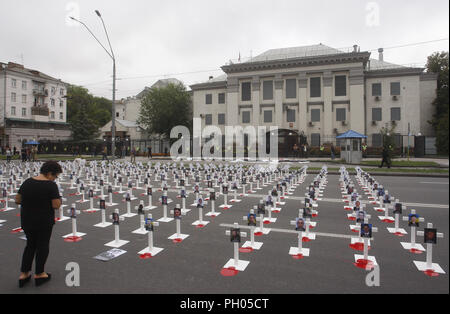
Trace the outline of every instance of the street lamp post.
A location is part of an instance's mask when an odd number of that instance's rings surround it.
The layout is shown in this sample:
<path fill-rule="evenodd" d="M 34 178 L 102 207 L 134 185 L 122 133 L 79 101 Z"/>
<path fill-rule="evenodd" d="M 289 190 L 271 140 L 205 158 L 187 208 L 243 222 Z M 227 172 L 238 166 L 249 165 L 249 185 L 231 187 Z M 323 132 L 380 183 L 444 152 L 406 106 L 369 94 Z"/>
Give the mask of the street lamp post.
<path fill-rule="evenodd" d="M 95 12 L 102 22 L 103 27 L 105 31 L 110 49 L 110 52 L 104 47 L 98 39 L 86 25 L 82 22 L 73 17 L 70 17 L 71 19 L 76 21 L 83 25 L 96 40 L 111 58 L 113 62 L 113 78 L 112 101 L 112 111 L 111 118 L 112 116 L 111 129 L 111 158 L 114 159 L 115 155 L 115 102 L 116 80 L 116 69 L 115 58 L 114 54 L 104 22 L 100 13 L 97 9 Z"/>

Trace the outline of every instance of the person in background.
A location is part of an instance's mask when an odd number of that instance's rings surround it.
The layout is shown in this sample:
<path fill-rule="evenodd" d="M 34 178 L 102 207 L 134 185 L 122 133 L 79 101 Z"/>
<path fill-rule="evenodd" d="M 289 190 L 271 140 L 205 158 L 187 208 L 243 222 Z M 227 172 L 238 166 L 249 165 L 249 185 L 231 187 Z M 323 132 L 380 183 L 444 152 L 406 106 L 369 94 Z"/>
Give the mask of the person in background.
<path fill-rule="evenodd" d="M 334 144 L 331 144 L 331 149 L 330 147 L 331 155 L 331 159 L 334 160 L 335 158 L 336 151 L 335 150 Z"/>
<path fill-rule="evenodd" d="M 383 148 L 382 155 L 382 161 L 380 166 L 378 167 L 381 168 L 382 168 L 384 164 L 385 163 L 386 163 L 388 168 L 390 168 L 391 164 L 389 156 L 389 150 L 388 148 L 384 146 Z"/>
<path fill-rule="evenodd" d="M 148 158 L 151 159 L 152 159 L 152 148 L 150 145 L 148 148 Z"/>
<path fill-rule="evenodd" d="M 362 144 L 362 152 L 363 158 L 366 158 L 367 156 L 367 145 L 364 141 Z"/>
<path fill-rule="evenodd" d="M 27 158 L 27 149 L 24 147 L 22 147 L 20 153 L 21 151 L 21 160 L 22 162 L 26 162 Z"/>
<path fill-rule="evenodd" d="M 105 145 L 102 152 L 102 160 L 108 160 L 107 155 L 107 148 Z"/>
<path fill-rule="evenodd" d="M 6 153 L 7 163 L 9 163 L 11 161 L 12 157 L 12 153 L 10 148 L 8 146 L 6 149 Z"/>
<path fill-rule="evenodd" d="M 32 161 L 36 161 L 36 155 L 38 151 L 37 146 L 33 146 L 31 150 L 31 159 Z"/>
<path fill-rule="evenodd" d="M 51 279 L 51 274 L 44 271 L 44 267 L 49 254 L 49 244 L 55 219 L 55 210 L 58 210 L 61 205 L 61 198 L 57 184 L 53 181 L 62 173 L 62 167 L 55 161 L 47 161 L 42 165 L 39 176 L 29 178 L 23 182 L 15 198 L 16 204 L 21 204 L 21 226 L 26 236 L 27 242 L 22 258 L 21 271 L 19 278 L 19 287 L 23 287 L 31 278 L 31 272 L 33 260 L 35 258 L 35 285 L 39 286 Z"/>
<path fill-rule="evenodd" d="M 136 152 L 136 148 L 133 146 L 131 150 L 130 157 L 131 155 L 131 162 L 133 163 L 135 162 Z"/>

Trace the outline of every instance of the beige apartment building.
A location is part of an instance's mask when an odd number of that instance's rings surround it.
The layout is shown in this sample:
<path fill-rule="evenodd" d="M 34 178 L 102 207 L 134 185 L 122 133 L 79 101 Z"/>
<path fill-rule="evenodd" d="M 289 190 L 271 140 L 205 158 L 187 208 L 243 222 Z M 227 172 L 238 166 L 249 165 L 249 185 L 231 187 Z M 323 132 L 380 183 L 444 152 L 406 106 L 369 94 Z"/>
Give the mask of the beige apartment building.
<path fill-rule="evenodd" d="M 71 133 L 66 119 L 67 111 L 67 103 L 66 98 L 67 84 L 60 80 L 47 75 L 39 71 L 26 68 L 22 65 L 10 62 L 6 64 L 0 62 L 0 146 L 20 149 L 24 143 L 31 140 L 40 141 L 50 140 L 54 141 L 70 139 Z"/>

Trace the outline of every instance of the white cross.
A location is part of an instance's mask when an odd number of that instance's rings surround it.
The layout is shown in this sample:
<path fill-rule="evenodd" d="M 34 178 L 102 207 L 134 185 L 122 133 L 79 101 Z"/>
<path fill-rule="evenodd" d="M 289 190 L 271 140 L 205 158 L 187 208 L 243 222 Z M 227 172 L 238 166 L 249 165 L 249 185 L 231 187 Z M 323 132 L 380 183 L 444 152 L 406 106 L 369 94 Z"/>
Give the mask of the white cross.
<path fill-rule="evenodd" d="M 432 263 L 432 252 L 433 244 L 431 243 L 426 243 L 426 250 L 427 254 L 426 258 L 426 262 L 414 261 L 414 263 L 418 269 L 419 271 L 423 271 L 429 273 L 437 274 L 442 273 L 440 274 L 445 274 L 445 271 L 441 268 L 439 264 L 435 263 Z M 417 231 L 417 235 L 421 236 L 425 236 L 425 230 L 423 231 Z M 444 237 L 443 233 L 436 233 L 436 238 L 442 238 Z M 428 223 L 427 225 L 427 229 L 431 229 L 433 228 L 433 224 L 432 223 Z"/>
<path fill-rule="evenodd" d="M 163 217 L 159 219 L 158 218 L 158 222 L 169 222 L 173 220 L 173 218 L 167 217 L 167 204 L 163 204 Z M 167 191 L 163 191 L 163 197 L 166 197 L 167 199 Z M 162 197 L 161 200 L 162 202 Z M 168 204 L 168 201 L 167 202 Z"/>
<path fill-rule="evenodd" d="M 246 241 L 243 245 L 242 247 L 244 248 L 248 248 L 249 247 L 253 249 L 259 250 L 263 244 L 263 242 L 255 242 L 254 239 L 255 226 L 254 225 L 250 225 L 250 241 Z M 255 219 L 255 222 L 259 220 L 261 220 L 260 219 L 256 217 L 256 215 L 253 208 L 250 211 L 250 215 L 254 215 Z M 249 216 L 243 216 L 243 220 L 246 221 L 248 221 Z"/>
<path fill-rule="evenodd" d="M 249 261 L 239 260 L 239 247 L 240 239 L 239 237 L 239 242 L 233 242 L 234 246 L 234 259 L 230 259 L 225 265 L 223 268 L 227 268 L 232 267 L 239 271 L 244 271 L 250 262 Z M 226 235 L 231 236 L 232 232 L 233 229 L 238 229 L 239 227 L 238 223 L 234 223 L 234 228 L 225 232 Z M 240 232 L 240 237 L 246 237 L 248 233 L 244 232 Z"/>
<path fill-rule="evenodd" d="M 181 242 L 182 241 L 190 235 L 186 234 L 182 234 L 181 231 L 181 215 L 185 215 L 186 214 L 182 212 L 180 207 L 178 203 L 173 211 L 172 209 L 170 212 L 173 215 L 175 215 L 175 209 L 181 210 L 180 211 L 180 216 L 177 217 L 180 217 L 175 219 L 171 218 L 171 220 L 175 220 L 176 224 L 176 233 L 167 238 L 179 242 Z"/>
<path fill-rule="evenodd" d="M 420 244 L 416 243 L 416 225 L 415 223 L 411 223 L 410 228 L 411 226 L 411 240 L 408 244 L 408 242 L 401 242 L 401 246 L 402 245 L 404 249 L 410 250 L 412 252 L 416 252 L 420 254 L 421 252 L 425 252 L 425 248 Z M 401 220 L 410 222 L 410 217 L 408 216 L 403 216 Z M 416 218 L 417 222 L 418 223 L 423 222 L 426 220 L 425 219 L 421 217 L 417 217 L 419 218 Z M 411 209 L 411 215 L 416 215 L 418 216 L 415 211 L 417 210 Z"/>
<path fill-rule="evenodd" d="M 153 245 L 153 232 L 154 232 L 152 227 L 145 227 L 149 230 L 146 230 L 146 231 L 148 235 L 148 247 L 147 247 L 137 253 L 143 257 L 151 257 L 155 256 L 163 250 L 163 248 L 155 247 Z M 148 218 L 147 223 L 151 223 L 152 226 L 159 226 L 159 222 L 154 222 L 152 218 L 152 214 L 148 214 Z"/>
<path fill-rule="evenodd" d="M 216 217 L 217 216 L 221 214 L 219 212 L 215 212 L 215 199 L 217 196 L 217 194 L 213 188 L 212 188 L 208 191 L 210 191 L 210 195 L 208 199 L 210 200 L 211 204 L 211 211 L 207 213 L 206 212 L 206 216 Z"/>
<path fill-rule="evenodd" d="M 68 242 L 76 242 L 80 240 L 82 236 L 86 235 L 86 233 L 83 233 L 77 232 L 77 226 L 76 215 L 81 213 L 80 212 L 79 210 L 76 210 L 76 206 L 73 202 L 71 209 L 68 210 L 68 212 L 72 221 L 72 233 L 68 234 L 62 237 Z"/>
<path fill-rule="evenodd" d="M 299 229 L 298 234 L 298 246 L 296 247 L 290 247 L 289 255 L 298 256 L 309 256 L 309 253 L 310 249 L 308 248 L 304 248 L 302 247 L 303 237 L 303 231 Z M 302 218 L 303 216 L 303 209 L 299 209 L 299 217 L 297 218 Z M 291 225 L 297 226 L 297 221 L 295 220 L 290 222 Z M 309 226 L 308 224 L 308 228 L 309 230 Z"/>
<path fill-rule="evenodd" d="M 119 219 L 114 221 L 114 240 L 107 243 L 104 245 L 107 246 L 117 248 L 122 246 L 128 243 L 130 241 L 124 240 L 120 240 L 119 224 L 119 220 L 120 221 L 126 220 L 123 217 L 119 216 L 119 209 L 116 208 L 114 211 L 114 214 L 111 215 L 111 219 L 112 217 L 113 221 L 115 216 Z"/>
<path fill-rule="evenodd" d="M 109 222 L 106 222 L 106 216 L 105 211 L 106 203 L 103 197 L 102 199 L 101 197 L 100 202 L 101 217 L 102 221 L 101 222 L 93 226 L 98 227 L 99 227 L 103 228 L 111 225 L 113 223 Z M 104 202 L 105 204 L 105 206 L 102 206 L 101 203 Z"/>
<path fill-rule="evenodd" d="M 395 227 L 393 228 L 387 228 L 387 229 L 389 232 L 399 236 L 403 236 L 403 235 L 407 234 L 406 230 L 402 229 L 404 228 L 399 228 L 399 222 L 400 212 L 399 214 L 398 212 L 394 214 L 395 218 Z M 403 207 L 403 205 L 398 201 L 400 200 L 396 199 L 395 200 L 393 207 L 395 210 L 397 205 Z"/>
<path fill-rule="evenodd" d="M 373 256 L 369 256 L 368 254 L 369 244 L 369 240 L 373 238 L 371 237 L 363 236 L 361 230 L 361 228 L 366 228 L 362 224 L 359 228 L 360 232 L 359 231 L 359 236 L 356 241 L 352 240 L 352 244 L 353 244 L 360 241 L 360 239 L 363 239 L 364 246 L 363 250 L 363 254 L 364 255 L 354 254 L 356 265 L 363 265 L 366 269 L 370 269 L 374 266 L 377 266 L 376 258 Z M 374 227 L 372 227 L 372 233 L 374 232 L 378 232 L 378 228 Z M 365 217 L 364 224 L 368 224 L 368 217 Z"/>

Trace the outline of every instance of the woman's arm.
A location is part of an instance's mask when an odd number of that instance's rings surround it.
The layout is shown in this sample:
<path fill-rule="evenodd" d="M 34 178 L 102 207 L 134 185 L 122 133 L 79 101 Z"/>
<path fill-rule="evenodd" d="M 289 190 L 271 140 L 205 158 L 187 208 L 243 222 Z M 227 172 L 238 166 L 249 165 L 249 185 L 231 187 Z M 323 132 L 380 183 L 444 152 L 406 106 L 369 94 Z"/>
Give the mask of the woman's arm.
<path fill-rule="evenodd" d="M 15 197 L 15 203 L 17 204 L 21 204 L 21 196 L 18 192 Z"/>
<path fill-rule="evenodd" d="M 57 210 L 58 209 L 59 209 L 62 204 L 62 202 L 60 198 L 56 199 L 52 199 L 52 205 L 53 209 Z"/>

